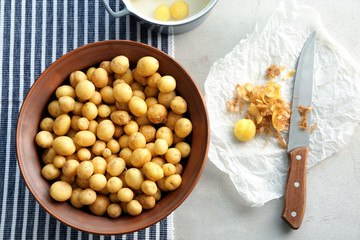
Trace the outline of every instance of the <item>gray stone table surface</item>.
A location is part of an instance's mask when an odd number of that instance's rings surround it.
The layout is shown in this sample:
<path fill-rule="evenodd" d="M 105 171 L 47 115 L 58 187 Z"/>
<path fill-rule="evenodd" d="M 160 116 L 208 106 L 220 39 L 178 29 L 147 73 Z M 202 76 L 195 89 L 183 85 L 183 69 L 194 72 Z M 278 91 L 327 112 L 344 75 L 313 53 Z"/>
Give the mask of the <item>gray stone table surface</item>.
<path fill-rule="evenodd" d="M 307 201 L 305 214 L 301 228 L 297 230 L 292 230 L 284 223 L 280 217 L 283 205 L 283 198 L 271 201 L 259 208 L 254 208 L 239 195 L 228 176 L 216 168 L 213 163 L 208 160 L 200 180 L 190 195 L 180 207 L 174 212 L 175 239 L 293 239 L 360 239 L 360 128 L 358 126 L 350 144 L 336 154 L 326 159 L 309 170 L 307 176 Z M 174 37 L 175 45 L 175 58 L 191 73 L 204 95 L 204 82 L 214 61 L 225 56 L 242 39 L 246 38 L 247 34 L 252 33 L 257 24 L 260 30 L 265 25 L 271 14 L 279 6 L 280 0 L 220 0 L 203 24 L 194 30 Z M 347 49 L 356 61 L 360 64 L 360 0 L 327 0 L 303 0 L 298 3 L 314 7 L 320 14 L 324 25 L 333 38 Z"/>

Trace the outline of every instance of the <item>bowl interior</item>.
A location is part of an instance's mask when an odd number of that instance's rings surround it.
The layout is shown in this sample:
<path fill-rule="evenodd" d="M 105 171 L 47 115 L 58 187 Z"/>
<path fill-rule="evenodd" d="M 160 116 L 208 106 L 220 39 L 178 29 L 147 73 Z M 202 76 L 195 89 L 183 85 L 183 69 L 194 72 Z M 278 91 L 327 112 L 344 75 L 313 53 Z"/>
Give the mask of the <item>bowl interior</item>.
<path fill-rule="evenodd" d="M 154 224 L 164 218 L 179 206 L 191 192 L 198 180 L 205 164 L 209 139 L 209 129 L 207 113 L 203 99 L 198 88 L 187 72 L 173 59 L 159 50 L 144 44 L 128 41 L 115 40 L 89 44 L 72 51 L 59 59 L 43 72 L 31 89 L 24 102 L 19 115 L 17 128 L 16 143 L 19 167 L 27 186 L 41 206 L 53 216 L 64 223 L 76 229 L 97 234 L 122 234 L 136 231 Z M 97 64 L 104 60 L 110 60 L 117 55 L 126 55 L 133 64 L 142 57 L 148 55 L 153 56 L 159 60 L 160 66 L 159 73 L 163 75 L 168 74 L 173 76 L 177 81 L 177 91 L 188 103 L 188 111 L 193 124 L 192 141 L 192 150 L 182 176 L 183 182 L 178 189 L 168 194 L 156 204 L 155 208 L 145 211 L 137 217 L 123 216 L 115 220 L 104 216 L 96 216 L 75 208 L 68 203 L 60 203 L 53 200 L 49 194 L 50 183 L 41 176 L 41 159 L 34 138 L 37 132 L 41 116 L 56 88 L 64 82 L 73 71 L 86 68 Z"/>

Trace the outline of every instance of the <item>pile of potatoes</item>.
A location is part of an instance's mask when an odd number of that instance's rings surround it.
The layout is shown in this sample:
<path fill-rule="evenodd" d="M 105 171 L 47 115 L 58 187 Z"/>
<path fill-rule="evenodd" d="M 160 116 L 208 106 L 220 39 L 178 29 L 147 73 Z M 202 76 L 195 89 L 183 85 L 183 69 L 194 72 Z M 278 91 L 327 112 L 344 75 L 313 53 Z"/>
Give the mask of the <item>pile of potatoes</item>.
<path fill-rule="evenodd" d="M 102 61 L 98 67 L 91 67 L 85 71 L 76 71 L 70 74 L 69 85 L 61 85 L 55 92 L 56 99 L 48 104 L 48 117 L 43 118 L 40 123 L 40 129 L 35 138 L 37 145 L 44 149 L 42 156 L 44 166 L 41 172 L 43 177 L 52 182 L 49 193 L 53 199 L 61 202 L 69 200 L 75 208 L 87 207 L 93 214 L 100 215 L 108 214 L 110 218 L 116 218 L 123 214 L 138 215 L 145 209 L 153 208 L 164 192 L 175 190 L 181 185 L 183 166 L 181 160 L 189 156 L 192 147 L 185 141 L 192 131 L 192 122 L 186 117 L 187 102 L 176 93 L 176 80 L 170 75 L 161 76 L 158 72 L 160 62 L 154 57 L 146 56 L 139 59 L 135 69 L 131 70 L 129 60 L 126 56 L 118 56 L 110 61 Z"/>

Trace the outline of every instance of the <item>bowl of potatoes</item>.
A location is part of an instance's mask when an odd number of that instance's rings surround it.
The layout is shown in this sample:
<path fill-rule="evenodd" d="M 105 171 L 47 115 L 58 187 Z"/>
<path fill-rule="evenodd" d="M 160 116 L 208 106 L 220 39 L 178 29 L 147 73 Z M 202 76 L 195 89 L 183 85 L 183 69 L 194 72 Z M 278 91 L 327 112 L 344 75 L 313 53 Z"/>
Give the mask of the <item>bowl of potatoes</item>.
<path fill-rule="evenodd" d="M 32 87 L 23 103 L 18 119 L 16 135 L 16 148 L 19 168 L 27 187 L 38 202 L 49 214 L 67 225 L 79 230 L 96 234 L 113 235 L 129 233 L 151 226 L 166 217 L 180 205 L 192 191 L 199 179 L 206 161 L 209 141 L 209 122 L 204 100 L 196 84 L 188 73 L 172 58 L 160 50 L 138 42 L 119 40 L 113 40 L 88 44 L 72 51 L 57 60 L 43 72 Z"/>

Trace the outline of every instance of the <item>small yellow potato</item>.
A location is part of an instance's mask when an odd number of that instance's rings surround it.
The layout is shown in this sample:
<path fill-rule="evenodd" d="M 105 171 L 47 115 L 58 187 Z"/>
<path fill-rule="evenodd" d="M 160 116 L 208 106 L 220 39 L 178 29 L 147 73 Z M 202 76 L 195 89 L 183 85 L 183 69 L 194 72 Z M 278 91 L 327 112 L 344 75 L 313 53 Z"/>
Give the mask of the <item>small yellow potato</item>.
<path fill-rule="evenodd" d="M 123 135 L 119 138 L 119 143 L 121 148 L 128 148 L 129 146 L 129 136 L 125 134 Z"/>
<path fill-rule="evenodd" d="M 89 206 L 90 211 L 94 214 L 100 216 L 105 214 L 109 205 L 110 205 L 110 201 L 108 197 L 102 194 L 98 194 L 94 203 L 90 205 Z"/>
<path fill-rule="evenodd" d="M 172 92 L 166 93 L 160 92 L 158 95 L 158 100 L 159 104 L 161 104 L 167 108 L 171 107 L 170 106 L 171 101 L 176 97 L 176 95 L 175 91 L 170 91 Z"/>
<path fill-rule="evenodd" d="M 55 100 L 51 102 L 50 103 L 48 106 L 48 111 L 51 116 L 55 118 L 64 113 L 61 109 L 59 104 L 58 100 Z"/>
<path fill-rule="evenodd" d="M 167 115 L 167 110 L 163 105 L 159 104 L 154 104 L 156 105 L 151 106 L 148 110 L 147 114 L 150 121 L 151 122 L 154 124 L 156 124 L 165 123 Z"/>
<path fill-rule="evenodd" d="M 165 187 L 165 183 L 166 177 L 163 177 L 163 178 L 157 181 L 156 182 L 158 187 L 161 191 L 165 192 L 170 191 Z"/>
<path fill-rule="evenodd" d="M 130 202 L 134 197 L 134 192 L 129 188 L 124 187 L 120 189 L 117 194 L 118 199 L 122 202 Z"/>
<path fill-rule="evenodd" d="M 95 135 L 96 133 L 96 132 L 98 124 L 95 120 L 91 120 L 90 119 L 89 124 L 88 130 L 94 133 Z"/>
<path fill-rule="evenodd" d="M 94 120 L 97 116 L 98 114 L 98 110 L 95 104 L 91 102 L 88 102 L 84 104 L 81 111 L 82 115 L 83 116 L 87 118 L 89 120 Z"/>
<path fill-rule="evenodd" d="M 140 127 L 139 131 L 145 138 L 146 142 L 151 142 L 155 140 L 156 131 L 155 127 L 154 127 L 150 125 L 144 125 Z"/>
<path fill-rule="evenodd" d="M 115 79 L 120 79 L 124 81 L 125 82 L 130 85 L 132 83 L 133 83 L 134 78 L 132 73 L 131 69 L 127 69 L 125 73 L 121 75 L 120 74 L 116 74 L 116 72 L 114 75 Z"/>
<path fill-rule="evenodd" d="M 75 102 L 74 98 L 67 96 L 63 96 L 61 97 L 60 97 L 58 101 L 59 101 L 59 105 L 61 110 L 64 112 L 70 112 L 74 110 L 75 108 Z"/>
<path fill-rule="evenodd" d="M 130 158 L 132 154 L 133 150 L 129 148 L 123 148 L 120 152 L 119 157 L 120 155 L 120 158 L 124 159 L 126 163 L 127 166 L 131 166 L 130 162 Z"/>
<path fill-rule="evenodd" d="M 169 128 L 173 131 L 175 126 L 176 121 L 180 119 L 181 118 L 183 118 L 183 115 L 181 114 L 176 114 L 176 113 L 172 111 L 171 110 L 168 114 L 165 124 L 165 126 Z"/>
<path fill-rule="evenodd" d="M 147 84 L 152 87 L 154 88 L 158 88 L 158 84 L 160 79 L 161 79 L 162 76 L 157 72 L 152 75 L 148 77 L 147 78 Z"/>
<path fill-rule="evenodd" d="M 103 104 L 99 106 L 98 109 L 98 116 L 104 118 L 108 117 L 109 115 L 110 117 L 111 112 L 111 108 L 107 105 Z"/>
<path fill-rule="evenodd" d="M 106 177 L 102 174 L 95 174 L 90 177 L 89 182 L 90 188 L 96 191 L 99 191 L 106 187 L 107 181 Z"/>
<path fill-rule="evenodd" d="M 119 126 L 120 125 L 115 125 L 115 131 L 114 136 L 115 138 L 119 138 L 123 135 L 124 131 L 123 132 L 123 127 Z"/>
<path fill-rule="evenodd" d="M 77 169 L 77 175 L 78 177 L 83 179 L 87 179 L 91 177 L 94 171 L 94 167 L 92 163 L 89 161 L 84 161 L 80 163 Z"/>
<path fill-rule="evenodd" d="M 128 123 L 123 127 L 124 131 L 127 135 L 130 135 L 136 132 L 138 132 L 139 128 L 138 124 L 135 121 L 131 120 L 132 121 L 128 121 L 130 122 Z"/>
<path fill-rule="evenodd" d="M 59 136 L 61 137 L 56 137 L 53 141 L 52 146 L 55 151 L 57 154 L 67 156 L 72 154 L 76 151 L 76 147 L 74 142 L 70 137 L 64 136 Z"/>
<path fill-rule="evenodd" d="M 126 72 L 129 68 L 130 65 L 129 60 L 126 56 L 121 55 L 112 59 L 111 64 L 111 69 L 113 72 L 121 75 L 126 73 Z"/>
<path fill-rule="evenodd" d="M 169 148 L 172 145 L 173 141 L 173 132 L 167 127 L 162 127 L 158 129 L 156 133 L 156 139 L 162 139 L 166 140 L 166 141 L 168 145 Z"/>
<path fill-rule="evenodd" d="M 126 83 L 119 83 L 121 84 L 117 84 L 113 89 L 114 96 L 117 101 L 120 102 L 128 102 L 131 98 L 133 96 L 133 92 L 130 86 Z"/>
<path fill-rule="evenodd" d="M 70 199 L 72 192 L 72 188 L 70 184 L 66 182 L 62 181 L 57 181 L 53 183 L 50 188 L 50 194 L 53 199 L 61 202 L 66 201 L 69 199 Z"/>
<path fill-rule="evenodd" d="M 140 168 L 145 164 L 148 162 L 150 162 L 152 157 L 151 152 L 146 148 L 138 148 L 133 151 L 131 156 L 130 159 L 130 164 L 135 167 Z"/>
<path fill-rule="evenodd" d="M 125 160 L 119 157 L 116 157 L 112 159 L 107 163 L 107 173 L 108 173 L 112 176 L 119 176 L 124 170 L 126 166 L 126 164 Z"/>
<path fill-rule="evenodd" d="M 112 156 L 112 153 L 110 149 L 109 148 L 105 148 L 102 152 L 102 156 L 104 157 L 107 162 L 108 160 L 108 158 Z"/>
<path fill-rule="evenodd" d="M 53 135 L 48 131 L 41 131 L 36 134 L 35 140 L 38 146 L 39 146 L 43 148 L 50 148 L 52 147 L 52 143 L 54 139 L 53 140 Z"/>
<path fill-rule="evenodd" d="M 90 160 L 91 156 L 91 152 L 86 148 L 81 148 L 76 152 L 78 153 L 76 153 L 80 161 L 86 161 Z"/>
<path fill-rule="evenodd" d="M 81 110 L 84 104 L 81 102 L 76 101 L 75 103 L 75 107 L 73 111 L 71 112 L 75 115 L 81 115 Z"/>
<path fill-rule="evenodd" d="M 159 201 L 161 198 L 162 197 L 161 190 L 158 188 L 156 193 L 153 195 L 156 201 Z"/>
<path fill-rule="evenodd" d="M 120 216 L 122 212 L 120 205 L 116 203 L 111 203 L 107 208 L 107 213 L 110 218 L 116 218 Z"/>
<path fill-rule="evenodd" d="M 132 72 L 135 82 L 136 83 L 138 83 L 141 87 L 142 88 L 137 90 L 143 91 L 145 85 L 146 87 L 147 83 L 147 77 L 140 76 L 137 71 L 137 69 L 134 69 Z M 137 89 L 133 89 L 133 91 L 135 90 Z"/>
<path fill-rule="evenodd" d="M 175 133 L 175 134 L 181 138 L 185 138 L 186 137 L 191 133 L 192 129 L 192 124 L 190 120 L 186 118 L 180 118 L 175 124 L 175 129 L 174 127 Z"/>
<path fill-rule="evenodd" d="M 149 56 L 145 56 L 138 60 L 136 70 L 139 75 L 143 77 L 147 77 L 152 75 L 157 72 L 157 71 L 159 67 L 159 63 L 157 59 L 153 57 Z"/>
<path fill-rule="evenodd" d="M 75 160 L 71 159 L 66 161 L 62 169 L 62 171 L 63 175 L 68 177 L 72 177 L 76 176 L 77 172 L 77 169 L 79 165 L 79 162 Z"/>
<path fill-rule="evenodd" d="M 114 193 L 110 193 L 109 195 L 109 198 L 112 203 L 119 203 L 120 201 L 117 196 L 117 194 L 118 192 Z"/>
<path fill-rule="evenodd" d="M 75 134 L 75 143 L 82 147 L 88 147 L 93 145 L 96 141 L 96 137 L 94 133 L 90 131 L 84 130 L 86 131 L 80 131 Z"/>
<path fill-rule="evenodd" d="M 156 183 L 153 181 L 149 180 L 145 180 L 142 184 L 141 186 L 141 190 L 146 194 L 148 195 L 152 195 L 156 194 L 158 188 L 157 187 Z"/>
<path fill-rule="evenodd" d="M 100 67 L 93 72 L 91 80 L 95 86 L 95 87 L 100 88 L 107 86 L 108 80 L 108 74 L 106 70 Z"/>
<path fill-rule="evenodd" d="M 75 91 L 76 95 L 80 101 L 85 101 L 89 99 L 94 95 L 95 91 L 95 85 L 91 82 L 88 80 L 84 80 L 80 82 L 76 85 Z"/>
<path fill-rule="evenodd" d="M 115 104 L 116 100 L 114 95 L 113 88 L 109 86 L 106 86 L 102 88 L 101 87 L 100 92 L 102 99 L 103 102 L 109 104 Z"/>
<path fill-rule="evenodd" d="M 154 196 L 150 196 L 145 194 L 140 194 L 142 195 L 138 195 L 134 198 L 137 200 L 138 200 L 141 205 L 143 209 L 150 209 L 154 208 L 154 207 L 156 203 L 155 197 Z"/>
<path fill-rule="evenodd" d="M 104 69 L 106 70 L 108 74 L 113 74 L 113 71 L 111 69 L 111 62 L 109 61 L 102 61 L 99 66 L 99 67 Z"/>
<path fill-rule="evenodd" d="M 73 176 L 69 177 L 62 174 L 60 178 L 60 181 L 64 181 L 70 184 L 73 184 L 75 180 L 75 177 Z"/>
<path fill-rule="evenodd" d="M 159 5 L 156 9 L 155 14 L 155 18 L 160 21 L 166 21 L 170 20 L 171 15 L 170 14 L 170 10 L 169 6 L 165 4 L 163 4 Z"/>
<path fill-rule="evenodd" d="M 71 122 L 71 118 L 66 114 L 60 114 L 55 120 L 53 126 L 53 130 L 56 135 L 61 136 L 65 135 L 69 130 L 70 128 Z"/>
<path fill-rule="evenodd" d="M 176 173 L 176 168 L 174 164 L 170 163 L 165 163 L 162 167 L 162 168 L 164 172 L 164 176 L 167 177 L 172 175 Z"/>
<path fill-rule="evenodd" d="M 130 83 L 130 87 L 132 88 L 132 91 L 138 90 L 142 91 L 144 90 L 144 86 L 139 83 L 138 81 L 134 81 L 131 85 Z"/>
<path fill-rule="evenodd" d="M 93 95 L 89 100 L 89 102 L 91 102 L 95 104 L 96 105 L 100 104 L 102 101 L 102 97 L 100 93 L 101 92 L 95 91 Z"/>
<path fill-rule="evenodd" d="M 97 69 L 95 67 L 91 67 L 86 71 L 86 75 L 88 80 L 93 78 L 92 77 L 93 72 Z"/>
<path fill-rule="evenodd" d="M 53 126 L 54 120 L 52 118 L 48 117 L 47 117 L 43 119 L 42 120 L 40 123 L 40 129 L 44 131 L 52 132 L 53 130 Z"/>
<path fill-rule="evenodd" d="M 90 205 L 94 203 L 96 199 L 97 195 L 95 191 L 94 190 L 90 188 L 86 188 L 80 192 L 79 198 L 79 202 L 84 205 Z"/>
<path fill-rule="evenodd" d="M 60 170 L 53 164 L 48 164 L 43 167 L 41 172 L 43 177 L 48 180 L 54 180 L 60 176 Z"/>
<path fill-rule="evenodd" d="M 84 205 L 80 202 L 79 197 L 81 193 L 83 190 L 80 188 L 75 188 L 74 190 L 73 188 L 72 194 L 70 200 L 71 205 L 75 207 L 76 208 L 82 208 Z"/>
<path fill-rule="evenodd" d="M 53 161 L 52 161 L 55 167 L 58 168 L 62 168 L 64 165 L 66 161 L 66 158 L 65 157 L 61 155 L 58 155 L 54 157 Z"/>
<path fill-rule="evenodd" d="M 143 114 L 145 115 L 139 117 L 135 117 L 135 120 L 139 126 L 147 125 L 151 125 L 152 124 L 149 120 L 147 116 L 147 113 Z"/>
<path fill-rule="evenodd" d="M 254 137 L 256 133 L 256 126 L 254 122 L 250 119 L 240 119 L 236 124 L 234 128 L 234 133 L 237 139 L 241 141 L 245 141 L 245 142 L 249 141 L 254 138 Z"/>
<path fill-rule="evenodd" d="M 91 149 L 92 153 L 93 153 L 98 156 L 102 155 L 103 150 L 106 148 L 106 144 L 105 142 L 100 140 L 96 140 L 94 144 L 92 145 Z"/>
<path fill-rule="evenodd" d="M 116 139 L 112 139 L 108 141 L 106 145 L 107 148 L 110 149 L 111 153 L 113 153 L 114 154 L 119 152 L 120 150 L 120 146 L 118 142 L 119 141 L 114 140 Z"/>
<path fill-rule="evenodd" d="M 78 119 L 76 124 L 78 129 L 81 130 L 87 130 L 89 127 L 89 121 L 86 117 L 82 117 Z M 75 128 L 74 130 L 76 130 Z"/>
<path fill-rule="evenodd" d="M 155 163 L 162 167 L 166 162 L 165 159 L 163 159 L 159 157 L 155 157 L 150 161 Z"/>
<path fill-rule="evenodd" d="M 83 179 L 77 176 L 75 182 L 76 180 L 76 184 L 79 185 L 77 186 L 83 189 L 89 188 L 89 179 Z"/>
<path fill-rule="evenodd" d="M 78 84 L 79 83 L 84 80 L 87 80 L 88 79 L 85 73 L 81 71 L 76 71 L 70 74 L 70 82 L 71 86 L 75 88 Z"/>
<path fill-rule="evenodd" d="M 134 190 L 139 190 L 141 187 L 141 185 L 144 180 L 144 178 L 140 170 L 136 168 L 129 168 L 125 173 L 125 181 L 128 186 Z"/>
<path fill-rule="evenodd" d="M 176 148 L 169 148 L 165 155 L 165 158 L 168 163 L 176 164 L 180 162 L 181 158 L 181 154 L 179 150 Z"/>
<path fill-rule="evenodd" d="M 158 88 L 160 92 L 165 93 L 169 93 L 175 90 L 176 86 L 176 81 L 172 76 L 166 75 L 167 76 L 163 76 L 159 81 Z"/>
<path fill-rule="evenodd" d="M 142 211 L 142 207 L 140 203 L 136 200 L 131 200 L 127 205 L 127 210 L 128 214 L 133 215 L 131 216 L 136 216 L 140 214 Z"/>
<path fill-rule="evenodd" d="M 145 99 L 145 101 L 147 105 L 148 109 L 152 106 L 156 104 L 158 104 L 158 102 L 157 98 L 153 97 L 149 97 Z"/>
<path fill-rule="evenodd" d="M 58 155 L 56 151 L 55 151 L 53 147 L 45 149 L 42 155 L 42 157 L 41 157 L 44 164 L 48 164 L 53 163 L 53 159 Z"/>
<path fill-rule="evenodd" d="M 146 86 L 144 90 L 145 97 L 147 98 L 151 97 L 155 97 L 158 96 L 159 91 L 158 88 L 155 88 L 150 86 Z"/>
<path fill-rule="evenodd" d="M 128 104 L 129 109 L 132 114 L 136 116 L 140 116 L 144 115 L 147 111 L 147 106 L 144 100 L 136 96 L 133 96 L 130 100 Z"/>
<path fill-rule="evenodd" d="M 153 181 L 157 181 L 164 177 L 164 172 L 162 168 L 159 164 L 152 162 L 147 162 L 143 167 L 144 172 L 147 178 Z"/>
<path fill-rule="evenodd" d="M 168 191 L 172 191 L 176 189 L 181 185 L 182 179 L 180 175 L 179 174 L 175 174 L 170 176 L 165 179 L 165 184 L 164 182 L 165 187 Z"/>
<path fill-rule="evenodd" d="M 142 99 L 143 100 L 147 99 L 146 98 L 146 97 L 143 91 L 139 90 L 134 90 L 132 93 L 133 96 L 136 96 Z"/>
<path fill-rule="evenodd" d="M 75 133 L 80 130 L 78 127 L 78 122 L 81 117 L 82 116 L 75 115 L 74 114 L 71 118 L 70 128 L 75 131 Z"/>
<path fill-rule="evenodd" d="M 175 1 L 171 6 L 170 10 L 171 14 L 172 17 L 176 20 L 180 20 L 185 19 L 188 15 L 189 13 L 189 9 L 188 4 L 184 1 Z"/>
<path fill-rule="evenodd" d="M 154 153 L 158 155 L 164 155 L 168 150 L 168 144 L 166 140 L 164 139 L 157 139 L 155 142 L 154 149 Z"/>
<path fill-rule="evenodd" d="M 101 157 L 96 157 L 90 162 L 93 164 L 94 168 L 94 174 L 100 174 L 104 175 L 106 171 L 107 167 L 107 163 L 105 159 Z"/>
<path fill-rule="evenodd" d="M 58 87 L 55 92 L 56 97 L 59 99 L 64 96 L 68 96 L 72 98 L 73 99 L 75 99 L 76 95 L 75 93 L 75 89 L 71 86 L 67 85 L 63 85 L 59 87 Z"/>
<path fill-rule="evenodd" d="M 175 134 L 173 134 L 174 138 L 173 144 L 175 144 L 175 145 L 180 142 L 183 142 L 184 140 L 184 138 L 181 138 L 179 137 Z"/>
<path fill-rule="evenodd" d="M 128 141 L 129 147 L 134 150 L 138 148 L 145 148 L 146 144 L 146 140 L 144 136 L 144 135 L 139 132 L 135 132 L 130 135 Z"/>
<path fill-rule="evenodd" d="M 111 113 L 110 117 L 112 121 L 116 124 L 121 126 L 122 125 L 126 125 L 130 120 L 130 116 L 128 112 L 127 111 L 119 110 L 120 111 L 116 111 L 112 113 Z"/>
<path fill-rule="evenodd" d="M 115 112 L 117 110 L 121 110 L 129 112 L 128 102 L 121 102 L 123 103 L 116 101 L 115 104 L 116 108 Z"/>
<path fill-rule="evenodd" d="M 112 193 L 116 193 L 121 189 L 123 184 L 120 178 L 118 177 L 111 177 L 107 182 L 107 183 L 106 187 L 109 192 Z"/>
<path fill-rule="evenodd" d="M 110 140 L 113 136 L 115 132 L 115 127 L 112 121 L 107 119 L 102 121 L 98 124 L 97 130 L 97 134 L 96 134 L 99 139 L 104 141 L 106 142 Z"/>
<path fill-rule="evenodd" d="M 176 96 L 170 103 L 170 108 L 177 114 L 182 114 L 186 112 L 187 110 L 187 102 L 180 96 Z"/>
<path fill-rule="evenodd" d="M 189 144 L 185 142 L 180 142 L 176 144 L 175 147 L 176 148 L 180 151 L 181 155 L 181 158 L 185 158 L 189 156 L 191 151 L 191 148 Z"/>

